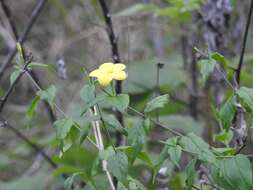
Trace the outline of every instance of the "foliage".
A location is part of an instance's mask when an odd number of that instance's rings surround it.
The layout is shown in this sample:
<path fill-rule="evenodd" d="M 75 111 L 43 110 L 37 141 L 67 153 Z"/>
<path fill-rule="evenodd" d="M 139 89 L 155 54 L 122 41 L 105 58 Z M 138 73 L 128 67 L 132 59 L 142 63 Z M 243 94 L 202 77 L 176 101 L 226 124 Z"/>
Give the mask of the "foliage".
<path fill-rule="evenodd" d="M 242 68 L 237 66 L 238 50 L 230 51 L 239 47 L 233 44 L 240 28 L 232 27 L 237 21 L 238 27 L 245 22 L 240 16 L 245 14 L 236 12 L 249 5 L 245 2 L 239 6 L 234 0 L 231 5 L 214 3 L 206 10 L 205 5 L 211 2 L 199 0 L 164 0 L 157 2 L 144 1 L 140 4 L 130 0 L 123 2 L 96 0 L 75 2 L 51 0 L 45 14 L 47 18 L 41 18 L 40 24 L 50 23 L 50 28 L 36 27 L 29 38 L 20 41 L 15 48 L 17 52 L 15 65 L 3 73 L 10 76 L 0 88 L 1 99 L 0 134 L 0 147 L 2 151 L 0 158 L 0 190 L 42 190 L 46 189 L 87 190 L 115 189 L 120 190 L 149 190 L 157 189 L 161 186 L 175 190 L 188 189 L 200 189 L 249 190 L 253 189 L 251 130 L 253 106 L 253 63 L 251 54 L 246 52 Z M 4 37 L 4 41 L 11 39 L 13 34 L 4 34 L 10 29 L 23 24 L 23 20 L 14 14 L 13 18 L 9 16 L 3 18 L 0 35 Z M 29 56 L 27 50 L 31 50 L 35 57 L 41 51 L 42 60 L 33 60 L 24 68 Z M 18 3 L 10 3 L 11 7 L 10 11 L 16 9 Z M 228 19 L 224 25 L 215 28 L 215 24 L 224 22 Z M 109 51 L 113 52 L 111 58 L 105 58 Z M 9 20 L 8 28 L 5 32 L 5 21 Z M 36 49 L 40 47 L 49 48 L 54 47 L 47 50 Z M 93 65 L 102 61 L 107 61 L 98 66 Z M 215 6 L 220 12 L 212 12 Z M 3 48 L 1 55 L 9 48 Z M 103 33 L 99 30 L 103 28 L 107 30 Z M 34 35 L 39 39 L 35 43 Z M 23 33 L 30 33 L 31 28 Z M 29 3 L 24 3 L 27 9 Z"/>

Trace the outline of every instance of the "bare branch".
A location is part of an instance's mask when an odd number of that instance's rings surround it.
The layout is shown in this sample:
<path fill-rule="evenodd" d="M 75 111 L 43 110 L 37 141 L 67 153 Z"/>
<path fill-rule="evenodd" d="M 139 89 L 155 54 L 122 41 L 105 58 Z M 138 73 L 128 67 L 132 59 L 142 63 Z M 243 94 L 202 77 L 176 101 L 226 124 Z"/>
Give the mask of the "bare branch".
<path fill-rule="evenodd" d="M 15 40 L 18 41 L 18 35 L 15 23 L 14 23 L 11 12 L 9 9 L 9 8 L 5 2 L 5 0 L 1 0 L 0 2 L 2 6 L 3 11 L 6 16 L 10 26 L 13 34 L 14 34 Z M 49 102 L 44 101 L 43 102 L 48 113 L 51 121 L 53 123 L 56 119 L 56 117 L 52 109 L 48 103 Z M 31 74 L 36 82 L 40 85 L 40 81 L 36 74 L 34 73 L 36 72 L 31 71 Z M 25 55 L 24 48 L 22 48 L 23 52 L 24 56 Z"/>
<path fill-rule="evenodd" d="M 244 34 L 242 47 L 240 55 L 240 57 L 237 69 L 236 68 L 235 79 L 238 86 L 239 88 L 240 82 L 240 78 L 241 70 L 243 65 L 244 57 L 246 46 L 248 35 L 249 29 L 251 22 L 252 15 L 253 11 L 253 0 L 251 0 L 250 8 L 248 16 Z"/>
<path fill-rule="evenodd" d="M 115 36 L 114 29 L 112 22 L 111 15 L 106 4 L 105 0 L 99 0 L 100 5 L 104 16 L 105 22 L 107 27 L 106 27 L 109 40 L 110 40 L 112 54 L 112 58 L 114 63 L 120 63 L 121 61 L 119 52 L 118 47 L 117 40 Z M 119 146 L 123 144 L 123 135 L 118 132 L 116 134 L 116 146 Z M 116 81 L 116 85 L 115 90 L 116 88 L 116 93 L 119 94 L 122 92 L 122 86 L 121 81 Z M 123 114 L 118 111 L 116 111 L 116 117 L 121 124 L 123 125 Z"/>
<path fill-rule="evenodd" d="M 54 168 L 57 168 L 57 165 L 38 145 L 34 143 L 22 133 L 17 129 L 14 127 L 6 120 L 2 118 L 1 119 L 0 127 L 3 127 L 10 130 L 11 131 L 17 136 L 25 142 L 38 153 L 42 155 L 41 156 Z"/>
<path fill-rule="evenodd" d="M 0 113 L 1 113 L 10 95 L 14 88 L 17 84 L 25 72 L 26 72 L 27 68 L 32 61 L 32 57 L 30 57 L 25 63 L 25 64 L 19 74 L 13 82 L 9 87 L 4 96 L 1 98 L 0 103 Z"/>
<path fill-rule="evenodd" d="M 16 41 L 18 40 L 18 33 L 15 25 L 14 22 L 11 12 L 5 1 L 6 0 L 0 0 L 0 3 L 3 11 L 8 21 L 13 34 Z"/>
<path fill-rule="evenodd" d="M 47 2 L 49 0 L 38 0 L 38 2 L 33 11 L 29 21 L 22 34 L 18 39 L 18 41 L 21 45 L 25 41 L 28 35 L 35 23 L 43 8 Z M 15 46 L 11 51 L 7 56 L 7 57 L 1 65 L 0 70 L 0 81 L 3 76 L 4 72 L 13 59 L 16 54 L 17 50 L 17 49 Z"/>
<path fill-rule="evenodd" d="M 241 105 L 239 101 L 239 100 L 238 96 L 236 102 L 237 102 L 236 111 L 234 115 L 233 121 L 234 131 L 234 139 L 237 151 L 237 155 L 238 154 L 246 147 L 247 134 L 247 130 L 245 120 L 245 113 L 243 110 L 242 112 L 243 108 Z M 238 66 L 235 72 L 235 88 L 238 89 L 240 88 L 240 77 L 243 64 L 246 45 L 248 37 L 249 29 L 251 22 L 253 10 L 253 0 L 251 0 L 250 7 L 246 24 L 245 29 L 242 46 L 242 48 L 239 61 Z"/>

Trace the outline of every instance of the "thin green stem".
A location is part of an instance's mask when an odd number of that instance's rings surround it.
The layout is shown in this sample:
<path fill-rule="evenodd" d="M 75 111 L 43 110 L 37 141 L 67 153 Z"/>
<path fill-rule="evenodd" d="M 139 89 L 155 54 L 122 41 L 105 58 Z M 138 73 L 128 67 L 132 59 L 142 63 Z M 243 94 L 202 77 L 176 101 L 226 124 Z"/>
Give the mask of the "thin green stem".
<path fill-rule="evenodd" d="M 159 122 L 158 122 L 151 118 L 149 118 L 151 122 L 155 124 L 155 125 L 168 130 L 168 131 L 177 136 L 182 136 L 184 135 L 179 132 L 175 130 L 165 126 Z M 130 106 L 128 106 L 128 110 L 132 111 L 133 112 L 143 118 L 148 118 L 148 116 L 147 116 L 141 112 L 140 112 L 132 107 Z"/>
<path fill-rule="evenodd" d="M 112 138 L 106 126 L 104 119 L 103 119 L 101 110 L 98 104 L 96 106 L 98 110 L 98 114 L 99 114 L 102 125 L 106 133 L 106 135 L 115 152 L 117 152 L 116 148 L 112 141 Z"/>

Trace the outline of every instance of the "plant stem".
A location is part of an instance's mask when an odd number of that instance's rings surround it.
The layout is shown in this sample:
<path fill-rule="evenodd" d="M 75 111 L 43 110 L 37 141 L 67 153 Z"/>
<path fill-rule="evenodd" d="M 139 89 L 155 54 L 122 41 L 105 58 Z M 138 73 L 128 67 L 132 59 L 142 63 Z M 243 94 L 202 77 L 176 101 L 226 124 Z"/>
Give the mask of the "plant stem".
<path fill-rule="evenodd" d="M 18 40 L 18 34 L 17 29 L 14 23 L 13 17 L 10 10 L 5 1 L 6 0 L 0 0 L 0 3 L 3 11 L 5 15 L 6 16 L 9 23 L 11 29 L 14 36 L 15 40 Z"/>
<path fill-rule="evenodd" d="M 171 133 L 177 136 L 182 136 L 184 135 L 179 132 L 173 129 L 167 127 L 161 124 L 161 123 L 154 120 L 150 118 L 150 121 L 156 125 L 156 126 L 166 129 Z M 147 117 L 146 115 L 142 113 L 130 106 L 128 106 L 128 110 L 132 111 L 133 112 L 143 118 L 147 118 Z"/>
<path fill-rule="evenodd" d="M 34 25 L 36 21 L 43 9 L 48 0 L 39 0 L 33 11 L 29 20 L 26 27 L 25 28 L 21 36 L 19 37 L 18 42 L 22 45 L 23 43 L 26 39 L 29 33 Z M 0 68 L 0 81 L 7 67 L 11 62 L 16 54 L 17 50 L 16 45 L 7 56 L 7 57 L 1 65 Z"/>
<path fill-rule="evenodd" d="M 236 84 L 239 89 L 240 83 L 240 79 L 241 71 L 243 64 L 245 52 L 247 40 L 249 31 L 249 26 L 250 28 L 251 21 L 253 10 L 253 0 L 251 0 L 249 13 L 248 16 L 244 34 L 242 47 L 240 55 L 240 57 L 237 69 L 236 68 L 235 79 L 237 84 Z"/>
<path fill-rule="evenodd" d="M 98 112 L 98 113 L 100 117 L 101 123 L 102 121 L 102 126 L 103 126 L 106 133 L 108 140 L 109 138 L 110 143 L 112 146 L 116 154 L 116 148 L 113 143 L 112 140 L 112 138 L 107 128 L 106 127 L 104 119 L 103 119 L 101 111 L 99 105 L 96 105 L 96 107 L 94 107 L 95 109 L 94 111 L 97 112 Z M 96 109 L 97 108 L 97 110 Z"/>
<path fill-rule="evenodd" d="M 26 71 L 27 68 L 32 61 L 32 59 L 30 59 L 26 61 L 25 64 L 19 74 L 7 90 L 4 96 L 1 98 L 0 103 L 0 113 L 1 113 L 10 95 L 17 84 L 23 75 Z"/>
<path fill-rule="evenodd" d="M 53 168 L 57 168 L 56 162 L 55 164 L 54 162 L 40 147 L 31 141 L 24 135 L 18 130 L 7 122 L 5 119 L 1 119 L 2 121 L 1 120 L 2 124 L 1 127 L 4 127 L 10 130 L 14 133 L 21 139 L 27 143 L 29 145 L 37 152 L 41 154 L 44 158 Z"/>
<path fill-rule="evenodd" d="M 117 40 L 115 34 L 110 12 L 108 8 L 105 0 L 99 0 L 100 5 L 102 10 L 106 26 L 106 29 L 107 33 L 111 46 L 112 58 L 114 63 L 120 63 L 121 61 L 119 52 L 118 47 Z M 119 146 L 124 144 L 124 139 L 122 134 L 118 132 L 116 132 L 116 146 Z M 121 81 L 116 81 L 115 90 L 116 90 L 116 94 L 120 94 L 122 91 L 122 85 Z M 123 116 L 121 112 L 117 111 L 116 110 L 115 115 L 117 119 L 122 125 L 123 127 Z"/>
<path fill-rule="evenodd" d="M 35 80 L 27 70 L 25 73 L 28 77 L 30 80 L 38 90 L 42 91 L 43 90 Z M 53 101 L 53 104 L 58 111 L 65 117 L 67 118 L 68 117 L 64 111 L 55 103 Z"/>
<path fill-rule="evenodd" d="M 250 7 L 248 15 L 246 24 L 245 29 L 243 40 L 242 47 L 240 55 L 240 57 L 239 61 L 238 66 L 235 72 L 235 89 L 239 89 L 240 87 L 240 79 L 242 68 L 243 65 L 245 52 L 247 40 L 248 38 L 249 29 L 251 22 L 253 10 L 253 0 L 251 0 Z M 243 125 L 239 124 L 239 126 L 236 126 L 237 124 L 237 117 L 239 112 L 240 114 L 240 109 L 239 111 L 237 107 L 232 123 L 235 126 L 237 127 L 237 130 L 243 127 Z M 246 139 L 242 139 L 240 136 L 239 139 L 237 137 L 236 142 L 242 140 L 243 143 L 241 147 L 237 150 L 237 154 L 239 154 L 246 146 Z M 236 101 L 239 105 L 240 104 L 239 99 L 239 97 L 237 97 Z M 243 135 L 243 136 L 247 136 L 247 131 L 245 131 Z M 245 114 L 244 112 L 243 116 Z"/>
<path fill-rule="evenodd" d="M 12 14 L 9 8 L 5 2 L 5 0 L 0 0 L 1 5 L 4 13 L 6 16 L 7 20 L 9 23 L 12 34 L 13 33 L 15 40 L 16 44 L 18 41 L 19 37 L 16 26 L 14 22 Z M 44 101 L 43 102 L 44 104 L 51 121 L 52 124 L 56 119 L 56 116 L 55 116 L 53 111 L 48 102 Z M 40 81 L 35 72 L 31 71 L 31 74 L 36 82 L 40 85 Z M 25 56 L 25 52 L 23 47 L 22 46 L 22 44 L 20 44 L 22 48 L 22 52 L 24 58 Z"/>
<path fill-rule="evenodd" d="M 100 126 L 99 121 L 92 121 L 93 131 L 96 141 L 97 146 L 100 151 L 104 150 L 104 146 L 102 136 L 100 129 Z M 102 168 L 106 175 L 109 182 L 110 186 L 112 190 L 116 190 L 116 189 L 113 182 L 112 178 L 107 168 L 107 162 L 106 160 L 102 160 Z M 91 115 L 95 114 L 94 115 L 94 116 L 98 115 L 96 107 L 97 106 L 93 106 L 93 110 L 94 110 L 93 112 L 91 108 L 90 111 Z"/>

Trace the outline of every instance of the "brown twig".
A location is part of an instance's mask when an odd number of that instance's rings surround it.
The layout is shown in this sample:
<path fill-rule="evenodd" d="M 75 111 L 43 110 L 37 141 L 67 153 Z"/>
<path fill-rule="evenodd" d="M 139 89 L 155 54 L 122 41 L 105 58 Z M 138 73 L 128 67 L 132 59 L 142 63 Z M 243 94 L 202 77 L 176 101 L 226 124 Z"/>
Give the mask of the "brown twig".
<path fill-rule="evenodd" d="M 29 21 L 22 34 L 17 41 L 21 44 L 25 41 L 28 35 L 35 23 L 43 8 L 47 2 L 49 0 L 38 0 L 38 2 L 33 11 Z M 7 56 L 7 57 L 1 65 L 0 68 L 0 81 L 2 77 L 7 67 L 11 62 L 16 54 L 17 50 L 17 49 L 15 46 L 11 51 Z"/>
<path fill-rule="evenodd" d="M 6 0 L 0 0 L 0 3 L 3 11 L 9 23 L 11 29 L 14 36 L 15 40 L 18 40 L 18 33 L 16 27 L 14 23 L 13 17 L 10 10 L 5 1 Z"/>
<path fill-rule="evenodd" d="M 190 72 L 191 78 L 190 91 L 190 95 L 189 100 L 190 98 L 189 104 L 190 112 L 192 116 L 196 121 L 198 117 L 198 106 L 197 108 L 198 102 L 198 83 L 197 79 L 198 79 L 197 65 L 197 61 L 194 49 L 193 48 L 194 47 L 190 46 L 192 48 L 191 50 L 191 56 Z"/>
<path fill-rule="evenodd" d="M 156 76 L 156 83 L 155 90 L 156 96 L 159 96 L 160 94 L 160 70 L 163 68 L 164 64 L 162 63 L 157 63 L 156 67 L 157 71 Z M 156 121 L 159 122 L 159 110 L 157 110 L 156 113 Z"/>
<path fill-rule="evenodd" d="M 25 142 L 38 153 L 42 155 L 41 156 L 54 168 L 57 168 L 57 165 L 38 145 L 34 143 L 22 133 L 17 129 L 10 124 L 5 119 L 1 118 L 1 123 L 0 127 L 2 127 L 10 130 L 11 131 L 17 136 Z"/>
<path fill-rule="evenodd" d="M 237 133 L 240 135 L 234 140 L 237 142 L 242 142 L 238 148 L 237 150 L 237 154 L 239 154 L 246 146 L 247 130 L 246 130 L 244 125 L 245 121 L 244 117 L 245 113 L 241 113 L 241 108 L 243 109 L 239 101 L 239 100 L 238 96 L 236 101 L 238 106 L 237 106 L 235 114 L 233 120 L 233 124 L 235 127 L 235 132 L 242 131 L 244 132 L 242 133 Z M 245 29 L 240 57 L 239 61 L 238 66 L 235 72 L 235 89 L 239 89 L 240 87 L 240 80 L 241 72 L 244 60 L 244 58 L 246 47 L 248 36 L 250 26 L 252 17 L 253 9 L 253 0 L 251 0 L 250 7 L 248 15 L 246 24 Z M 239 114 L 239 118 L 238 116 Z"/>
<path fill-rule="evenodd" d="M 253 0 L 251 0 L 249 13 L 248 14 L 247 23 L 246 23 L 244 35 L 243 40 L 242 47 L 240 55 L 240 57 L 237 69 L 236 68 L 235 78 L 237 85 L 239 89 L 240 81 L 241 69 L 242 69 L 244 58 L 246 46 L 249 30 L 249 29 L 251 22 L 252 15 L 253 11 Z"/>
<path fill-rule="evenodd" d="M 0 1 L 2 6 L 3 11 L 6 16 L 12 31 L 12 32 L 14 35 L 16 42 L 18 41 L 18 35 L 15 23 L 14 23 L 11 12 L 9 8 L 5 2 L 5 0 L 2 0 Z M 52 109 L 48 103 L 47 101 L 43 100 L 45 107 L 52 123 L 56 120 L 56 117 Z M 36 82 L 41 86 L 40 81 L 35 72 L 31 70 L 31 74 Z M 25 53 L 24 49 L 21 44 L 21 46 L 22 52 L 24 56 L 25 54 Z"/>
<path fill-rule="evenodd" d="M 182 136 L 184 135 L 179 132 L 175 130 L 165 126 L 159 122 L 156 121 L 150 118 L 150 121 L 157 126 L 168 130 L 169 132 L 177 136 Z M 145 114 L 142 113 L 130 106 L 128 106 L 128 110 L 133 112 L 141 117 L 145 119 L 148 118 Z"/>
<path fill-rule="evenodd" d="M 109 11 L 106 3 L 105 0 L 99 0 L 99 1 L 103 14 L 105 20 L 108 37 L 110 41 L 111 46 L 112 58 L 114 63 L 120 63 L 121 61 L 119 52 L 118 47 L 117 40 L 114 31 L 113 23 L 112 22 L 111 15 Z M 123 144 L 124 138 L 123 140 L 123 136 L 121 133 L 117 132 L 116 135 L 116 146 L 119 146 Z M 122 88 L 121 81 L 116 81 L 116 85 L 115 89 L 117 94 L 119 94 L 122 92 Z M 117 111 L 116 112 L 116 117 L 119 122 L 123 125 L 123 116 L 121 112 Z"/>
<path fill-rule="evenodd" d="M 188 45 L 188 39 L 186 35 L 182 35 L 181 38 L 181 51 L 183 62 L 183 67 L 186 71 L 187 70 L 188 62 L 188 53 L 187 49 Z"/>
<path fill-rule="evenodd" d="M 48 115 L 50 118 L 51 123 L 54 123 L 55 122 L 57 118 L 53 110 L 47 101 L 43 100 L 43 103 L 47 111 Z M 36 74 L 36 73 L 31 70 L 30 73 L 30 74 L 34 80 L 38 85 L 39 86 L 43 89 L 44 88 L 40 86 L 42 86 L 40 81 Z M 37 90 L 36 88 L 35 90 Z"/>
<path fill-rule="evenodd" d="M 9 87 L 6 92 L 5 95 L 1 98 L 0 103 L 0 113 L 1 113 L 10 95 L 14 88 L 17 84 L 25 72 L 26 72 L 27 68 L 32 61 L 32 57 L 31 57 L 27 59 L 24 66 L 23 67 L 19 74 L 13 82 Z"/>

